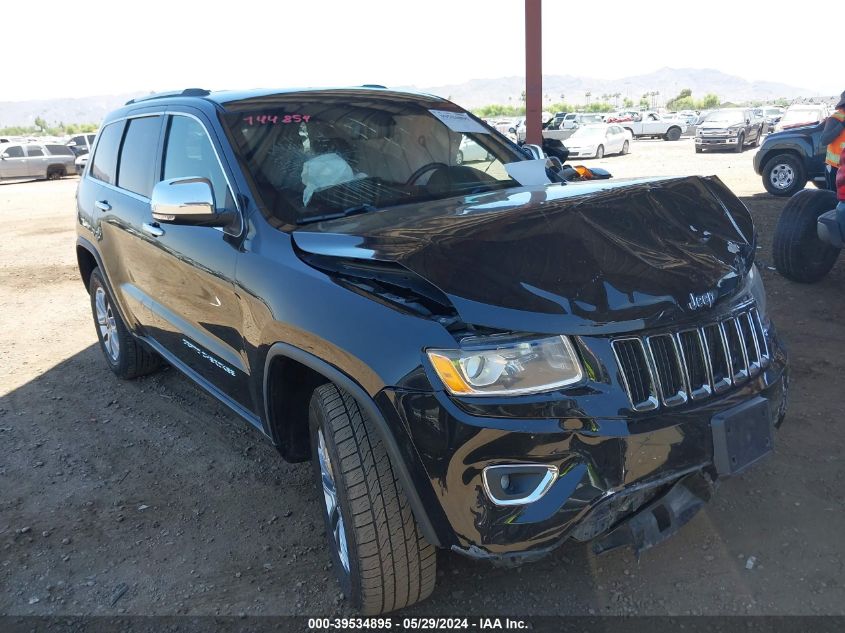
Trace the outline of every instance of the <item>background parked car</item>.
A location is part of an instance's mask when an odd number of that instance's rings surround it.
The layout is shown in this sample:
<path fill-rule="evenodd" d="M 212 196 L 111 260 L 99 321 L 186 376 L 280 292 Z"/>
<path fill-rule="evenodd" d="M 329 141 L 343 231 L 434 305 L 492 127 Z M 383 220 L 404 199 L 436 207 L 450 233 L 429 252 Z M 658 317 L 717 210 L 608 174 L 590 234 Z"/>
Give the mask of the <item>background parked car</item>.
<path fill-rule="evenodd" d="M 622 124 L 625 129 L 629 130 L 634 138 L 649 137 L 673 141 L 679 140 L 684 131 L 678 121 L 664 119 L 659 113 L 651 111 L 641 112 L 631 121 L 626 122 Z"/>
<path fill-rule="evenodd" d="M 632 137 L 630 133 L 617 124 L 591 124 L 577 128 L 566 142 L 566 146 L 569 151 L 569 157 L 586 157 L 601 158 L 608 154 L 625 154 L 629 153 Z"/>
<path fill-rule="evenodd" d="M 57 179 L 76 172 L 73 153 L 66 145 L 54 144 L 8 143 L 2 145 L 2 153 L 0 153 L 0 180 L 31 179 Z"/>
<path fill-rule="evenodd" d="M 464 136 L 457 152 L 455 164 L 460 165 L 466 162 L 471 162 L 484 161 L 489 159 L 490 155 L 488 151 L 469 137 Z"/>
<path fill-rule="evenodd" d="M 828 115 L 828 111 L 826 106 L 808 104 L 796 104 L 789 107 L 775 127 L 774 131 L 777 132 L 793 128 L 814 125 L 825 119 Z"/>
<path fill-rule="evenodd" d="M 579 113 L 568 113 L 561 119 L 556 118 L 546 124 L 542 132 L 543 138 L 563 141 L 568 139 L 573 134 L 575 130 L 584 125 L 597 124 L 603 123 L 603 114 Z"/>
<path fill-rule="evenodd" d="M 702 123 L 698 125 L 695 138 L 695 151 L 699 153 L 706 149 L 729 149 L 741 153 L 747 144 L 757 146 L 761 143 L 764 132 L 765 121 L 759 116 L 755 116 L 751 109 L 729 108 L 716 110 L 707 115 Z"/>
<path fill-rule="evenodd" d="M 93 145 L 96 133 L 87 133 L 74 136 L 67 141 L 66 146 L 70 148 L 74 155 L 78 156 L 89 153 L 91 148 Z"/>
<path fill-rule="evenodd" d="M 772 131 L 783 116 L 784 112 L 783 108 L 768 106 L 763 108 L 762 109 L 762 115 L 766 122 L 767 128 L 768 131 Z"/>
<path fill-rule="evenodd" d="M 822 123 L 811 127 L 805 126 L 770 135 L 765 140 L 753 160 L 754 169 L 761 177 L 766 190 L 772 195 L 788 197 L 803 189 L 810 180 L 819 187 L 825 187 L 825 146 L 821 144 Z"/>

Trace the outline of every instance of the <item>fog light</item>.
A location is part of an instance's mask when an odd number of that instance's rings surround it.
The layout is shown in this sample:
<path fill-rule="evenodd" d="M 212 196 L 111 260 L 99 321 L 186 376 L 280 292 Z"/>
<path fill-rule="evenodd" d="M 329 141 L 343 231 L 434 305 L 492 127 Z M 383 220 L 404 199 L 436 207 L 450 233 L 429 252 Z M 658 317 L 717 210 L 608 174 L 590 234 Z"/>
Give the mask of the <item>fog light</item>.
<path fill-rule="evenodd" d="M 510 506 L 530 504 L 538 500 L 547 493 L 557 478 L 558 470 L 556 466 L 539 464 L 506 464 L 486 467 L 482 474 L 483 485 L 487 495 L 495 505 L 504 506 Z"/>
<path fill-rule="evenodd" d="M 510 479 L 509 475 L 503 475 L 500 480 L 500 485 L 502 489 L 506 492 L 507 492 L 510 487 Z"/>

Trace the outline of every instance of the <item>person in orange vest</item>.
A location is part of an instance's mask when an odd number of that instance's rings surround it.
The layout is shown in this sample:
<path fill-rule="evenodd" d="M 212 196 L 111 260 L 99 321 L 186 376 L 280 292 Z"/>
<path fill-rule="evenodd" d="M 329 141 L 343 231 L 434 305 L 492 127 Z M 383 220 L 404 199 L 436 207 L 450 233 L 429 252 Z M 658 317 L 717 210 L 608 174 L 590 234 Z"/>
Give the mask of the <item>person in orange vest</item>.
<path fill-rule="evenodd" d="M 840 231 L 845 237 L 845 147 L 840 156 L 840 162 L 835 181 L 838 203 L 836 208 L 837 212 L 837 219 L 840 226 Z"/>
<path fill-rule="evenodd" d="M 826 119 L 825 124 L 821 137 L 821 144 L 827 146 L 826 157 L 827 185 L 830 190 L 836 190 L 837 171 L 840 165 L 840 157 L 845 149 L 845 92 L 843 92 L 834 112 L 831 116 Z"/>

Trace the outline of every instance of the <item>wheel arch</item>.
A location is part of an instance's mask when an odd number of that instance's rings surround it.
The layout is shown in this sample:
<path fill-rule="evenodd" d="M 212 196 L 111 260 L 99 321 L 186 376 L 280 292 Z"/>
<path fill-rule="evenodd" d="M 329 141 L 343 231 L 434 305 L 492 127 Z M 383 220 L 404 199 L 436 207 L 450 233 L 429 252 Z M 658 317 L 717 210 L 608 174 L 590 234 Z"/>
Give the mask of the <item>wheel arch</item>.
<path fill-rule="evenodd" d="M 285 458 L 287 450 L 296 461 L 309 458 L 303 455 L 302 445 L 290 447 L 283 445 L 286 439 L 301 440 L 303 428 L 307 439 L 308 419 L 308 405 L 313 389 L 322 384 L 330 382 L 350 393 L 372 421 L 386 448 L 387 452 L 424 537 L 434 546 L 443 547 L 444 539 L 439 537 L 431 516 L 421 498 L 407 461 L 387 420 L 375 401 L 359 383 L 341 370 L 309 352 L 285 342 L 277 342 L 269 347 L 264 363 L 263 392 L 265 422 L 273 440 Z M 294 396 L 295 401 L 284 405 L 290 408 L 292 413 L 305 414 L 305 419 L 280 419 L 279 398 L 286 393 Z M 287 368 L 292 383 L 286 385 L 279 375 Z M 404 429 L 399 428 L 397 433 L 405 433 Z"/>
<path fill-rule="evenodd" d="M 86 289 L 88 288 L 91 274 L 95 268 L 100 268 L 102 273 L 102 267 L 94 249 L 89 247 L 83 239 L 77 239 L 76 250 L 76 254 L 78 267 L 82 281 Z"/>
<path fill-rule="evenodd" d="M 132 314 L 127 311 L 121 301 L 121 297 L 116 293 L 97 249 L 85 237 L 77 236 L 76 255 L 81 278 L 87 293 L 91 274 L 95 268 L 99 269 L 103 281 L 121 318 L 128 329 L 133 333 L 137 333 L 138 323 Z"/>

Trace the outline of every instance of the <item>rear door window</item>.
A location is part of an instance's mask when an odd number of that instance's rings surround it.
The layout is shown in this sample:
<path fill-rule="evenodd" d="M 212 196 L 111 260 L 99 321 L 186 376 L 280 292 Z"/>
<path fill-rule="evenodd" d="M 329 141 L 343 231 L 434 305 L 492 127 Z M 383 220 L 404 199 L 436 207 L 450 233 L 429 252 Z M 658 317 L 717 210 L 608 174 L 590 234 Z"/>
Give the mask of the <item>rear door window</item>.
<path fill-rule="evenodd" d="M 118 151 L 124 124 L 123 120 L 111 124 L 105 127 L 100 134 L 100 138 L 90 171 L 92 177 L 108 184 L 115 184 L 116 180 L 116 171 Z"/>
<path fill-rule="evenodd" d="M 117 182 L 119 187 L 145 197 L 150 197 L 154 183 L 156 152 L 158 145 L 161 120 L 161 116 L 152 116 L 129 119 L 120 154 Z"/>
<path fill-rule="evenodd" d="M 26 149 L 28 157 L 41 157 L 45 155 L 44 152 L 40 146 L 28 146 Z"/>

